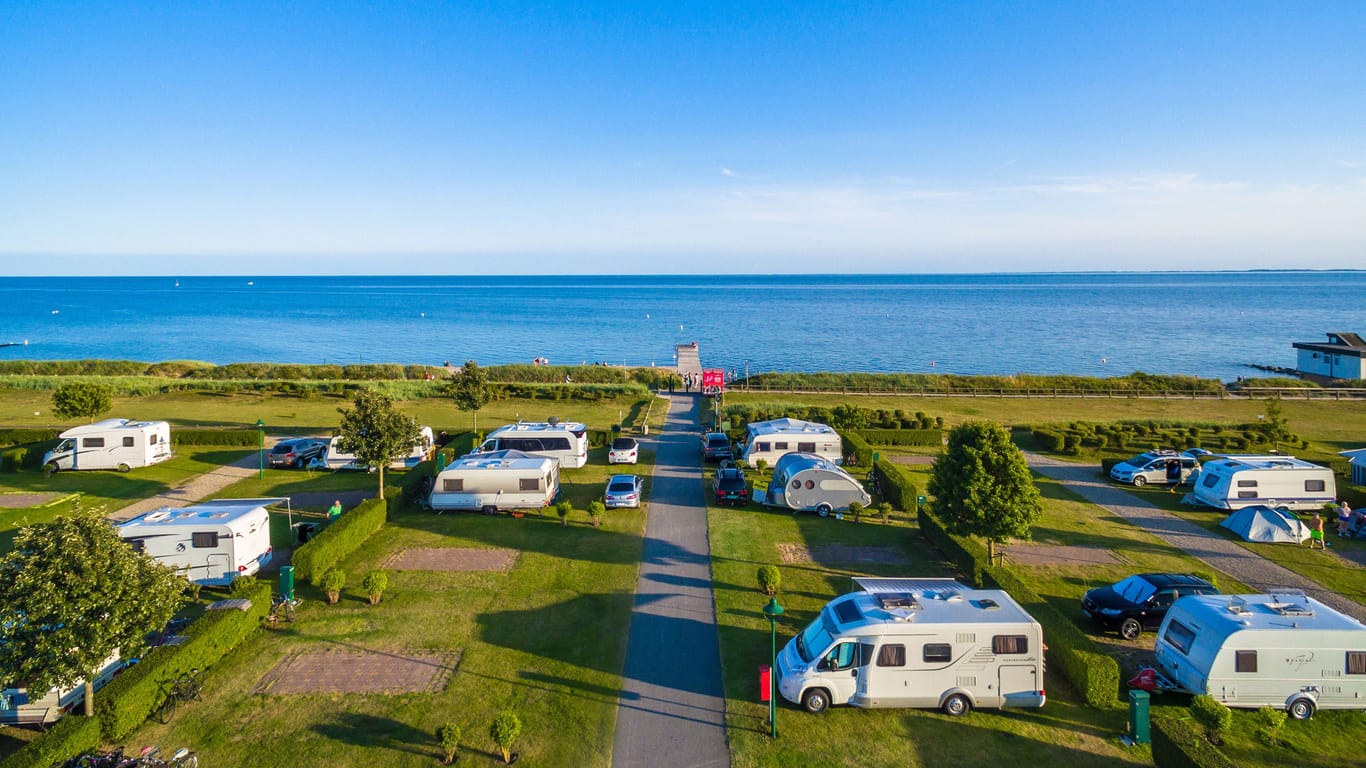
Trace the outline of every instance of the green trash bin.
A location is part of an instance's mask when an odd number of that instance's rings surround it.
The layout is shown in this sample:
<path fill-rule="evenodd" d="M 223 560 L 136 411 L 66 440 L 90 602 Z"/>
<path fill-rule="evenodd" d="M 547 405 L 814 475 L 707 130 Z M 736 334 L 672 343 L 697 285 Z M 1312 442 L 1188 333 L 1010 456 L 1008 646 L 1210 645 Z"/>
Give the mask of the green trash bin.
<path fill-rule="evenodd" d="M 286 599 L 291 601 L 294 597 L 294 569 L 292 565 L 281 566 L 279 578 L 279 593 Z"/>
<path fill-rule="evenodd" d="M 1128 735 L 1135 744 L 1150 744 L 1149 710 L 1150 702 L 1150 695 L 1147 691 L 1132 689 L 1128 691 L 1129 709 L 1129 718 Z"/>

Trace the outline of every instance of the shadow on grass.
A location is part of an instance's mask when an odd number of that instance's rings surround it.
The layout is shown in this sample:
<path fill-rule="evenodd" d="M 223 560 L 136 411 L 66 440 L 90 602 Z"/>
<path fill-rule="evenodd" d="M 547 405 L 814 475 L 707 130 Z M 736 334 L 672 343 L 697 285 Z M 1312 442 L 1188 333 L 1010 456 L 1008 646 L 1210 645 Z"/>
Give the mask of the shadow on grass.
<path fill-rule="evenodd" d="M 383 749 L 423 756 L 435 756 L 437 751 L 432 736 L 411 726 L 388 718 L 358 713 L 341 713 L 328 722 L 312 725 L 311 729 L 320 736 L 352 746 Z M 427 750 L 415 745 L 429 745 Z"/>

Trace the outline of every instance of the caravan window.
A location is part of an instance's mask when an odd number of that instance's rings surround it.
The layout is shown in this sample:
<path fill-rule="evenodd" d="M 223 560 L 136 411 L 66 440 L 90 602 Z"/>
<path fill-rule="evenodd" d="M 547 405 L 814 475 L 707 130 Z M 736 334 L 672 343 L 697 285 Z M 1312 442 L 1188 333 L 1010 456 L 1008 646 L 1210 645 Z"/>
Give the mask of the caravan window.
<path fill-rule="evenodd" d="M 463 478 L 447 478 L 443 480 L 443 491 L 448 492 L 463 492 Z"/>
<path fill-rule="evenodd" d="M 125 436 L 122 440 L 123 447 L 134 447 L 135 443 L 135 439 L 131 436 Z"/>
<path fill-rule="evenodd" d="M 1235 652 L 1235 672 L 1242 673 L 1257 673 L 1257 651 L 1253 650 L 1240 650 Z"/>
<path fill-rule="evenodd" d="M 994 636 L 992 640 L 993 653 L 998 654 L 1024 654 L 1028 653 L 1028 640 L 1026 636 Z"/>
<path fill-rule="evenodd" d="M 540 490 L 540 478 L 519 478 L 519 490 L 524 491 L 533 491 Z"/>
<path fill-rule="evenodd" d="M 1358 675 L 1366 675 L 1366 651 L 1348 651 L 1346 654 L 1346 670 L 1347 674 Z"/>
<path fill-rule="evenodd" d="M 775 450 L 786 451 L 788 450 L 788 443 L 784 442 L 776 442 L 774 446 Z"/>
<path fill-rule="evenodd" d="M 1256 488 L 1258 484 L 1255 479 L 1252 480 L 1237 480 L 1237 487 L 1242 488 Z"/>
<path fill-rule="evenodd" d="M 135 551 L 140 552 L 145 551 L 145 540 L 141 539 L 128 539 L 127 542 Z"/>
<path fill-rule="evenodd" d="M 155 433 L 154 433 L 149 436 L 149 444 L 153 445 L 157 445 L 160 440 L 160 435 Z"/>
<path fill-rule="evenodd" d="M 770 451 L 770 444 L 765 442 L 760 442 L 756 444 L 756 452 L 766 452 Z"/>
<path fill-rule="evenodd" d="M 923 646 L 923 661 L 927 663 L 939 663 L 951 661 L 952 645 L 947 643 L 931 643 Z"/>
<path fill-rule="evenodd" d="M 1252 499 L 1257 498 L 1257 491 L 1238 491 L 1238 498 L 1243 499 Z"/>
<path fill-rule="evenodd" d="M 89 437 L 87 438 L 83 438 L 81 442 L 82 447 L 87 448 L 101 448 L 105 446 L 105 442 L 103 437 Z"/>
<path fill-rule="evenodd" d="M 1325 489 L 1325 481 L 1320 479 L 1318 480 L 1307 480 L 1304 482 L 1305 492 L 1323 492 Z"/>
<path fill-rule="evenodd" d="M 906 662 L 905 646 L 900 644 L 891 644 L 882 646 L 879 650 L 876 664 L 880 667 L 904 667 Z"/>
<path fill-rule="evenodd" d="M 1163 639 L 1184 655 L 1188 655 L 1196 634 L 1189 628 L 1177 621 L 1173 620 L 1169 624 Z"/>
<path fill-rule="evenodd" d="M 219 541 L 219 534 L 216 532 L 194 532 L 192 535 L 192 546 L 195 548 L 217 548 Z"/>
<path fill-rule="evenodd" d="M 797 450 L 801 452 L 811 453 L 815 453 L 816 449 L 816 444 L 813 442 L 804 443 L 799 441 Z"/>

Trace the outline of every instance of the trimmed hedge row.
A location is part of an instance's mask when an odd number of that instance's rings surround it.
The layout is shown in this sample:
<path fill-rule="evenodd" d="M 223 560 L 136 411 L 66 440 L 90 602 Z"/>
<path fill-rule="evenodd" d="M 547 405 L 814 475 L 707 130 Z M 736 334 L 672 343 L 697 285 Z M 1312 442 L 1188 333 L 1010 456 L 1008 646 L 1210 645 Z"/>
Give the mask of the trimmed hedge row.
<path fill-rule="evenodd" d="M 216 446 L 259 447 L 260 435 L 256 429 L 181 429 L 177 428 L 171 431 L 172 445 Z"/>
<path fill-rule="evenodd" d="M 0 429 L 0 446 L 15 446 L 48 441 L 57 439 L 61 430 L 51 429 L 32 429 L 14 428 L 12 429 Z"/>
<path fill-rule="evenodd" d="M 854 457 L 854 463 L 860 466 L 870 466 L 873 462 L 873 449 L 865 439 L 853 431 L 841 433 L 845 455 Z"/>
<path fill-rule="evenodd" d="M 1166 717 L 1152 718 L 1150 729 L 1153 761 L 1157 768 L 1234 768 L 1234 763 L 1205 738 L 1198 728 L 1189 721 Z"/>
<path fill-rule="evenodd" d="M 248 610 L 224 610 L 208 611 L 187 628 L 185 641 L 179 645 L 156 649 L 137 664 L 129 668 L 97 693 L 95 709 L 103 738 L 112 741 L 121 739 L 138 727 L 160 706 L 172 680 L 194 669 L 209 669 L 258 628 L 270 609 L 272 587 L 267 582 L 254 584 L 245 596 L 252 602 Z"/>
<path fill-rule="evenodd" d="M 909 512 L 914 512 L 917 508 L 917 498 L 920 492 L 908 473 L 892 462 L 883 460 L 874 463 L 874 470 L 879 478 L 880 496 L 898 509 Z"/>
<path fill-rule="evenodd" d="M 869 443 L 875 445 L 913 446 L 920 447 L 943 447 L 943 431 L 936 429 L 865 429 L 859 431 L 859 435 Z"/>
<path fill-rule="evenodd" d="M 60 720 L 49 730 L 0 762 L 0 768 L 47 768 L 96 748 L 100 741 L 100 721 L 96 718 L 90 718 L 80 715 L 68 715 Z"/>
<path fill-rule="evenodd" d="M 324 573 L 339 561 L 352 553 L 385 524 L 387 517 L 387 505 L 385 500 L 374 498 L 366 501 L 323 529 L 321 533 L 294 551 L 292 562 L 296 577 L 301 580 L 308 580 L 316 586 Z M 421 473 L 411 472 L 416 478 Z"/>

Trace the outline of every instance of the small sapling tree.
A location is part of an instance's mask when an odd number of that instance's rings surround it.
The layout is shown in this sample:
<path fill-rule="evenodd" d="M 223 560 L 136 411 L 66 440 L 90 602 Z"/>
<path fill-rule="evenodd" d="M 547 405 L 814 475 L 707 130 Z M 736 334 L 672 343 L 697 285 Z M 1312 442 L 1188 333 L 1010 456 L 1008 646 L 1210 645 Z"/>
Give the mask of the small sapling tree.
<path fill-rule="evenodd" d="M 453 723 L 446 723 L 439 727 L 437 734 L 438 741 L 443 751 L 443 763 L 448 766 L 455 761 L 461 736 L 461 730 L 459 726 Z"/>
<path fill-rule="evenodd" d="M 342 416 L 338 448 L 342 451 L 354 454 L 360 462 L 378 470 L 378 497 L 384 500 L 384 478 L 387 467 L 393 460 L 408 453 L 422 441 L 421 429 L 416 420 L 400 411 L 392 399 L 381 393 L 362 389 L 357 394 L 350 409 L 342 408 L 338 409 Z"/>
<path fill-rule="evenodd" d="M 850 503 L 849 507 L 849 511 L 855 523 L 860 523 L 865 509 L 864 505 L 861 502 L 855 501 Z"/>
<path fill-rule="evenodd" d="M 1032 525 L 1043 515 L 1041 495 L 1034 484 L 1023 454 L 1010 440 L 1010 434 L 999 424 L 985 421 L 970 421 L 957 426 L 949 433 L 947 449 L 935 462 L 929 485 L 929 493 L 937 498 L 934 507 L 948 531 L 957 535 L 975 535 L 987 539 L 989 556 L 994 561 L 996 544 L 1013 538 L 1029 539 Z"/>
<path fill-rule="evenodd" d="M 562 526 L 567 526 L 569 516 L 573 510 L 573 506 L 571 502 L 567 501 L 560 501 L 555 506 L 556 512 L 561 522 Z"/>
<path fill-rule="evenodd" d="M 362 587 L 366 594 L 371 605 L 379 605 L 383 592 L 388 588 L 388 573 L 382 569 L 374 569 L 367 573 L 362 582 Z"/>
<path fill-rule="evenodd" d="M 108 386 L 94 383 L 75 382 L 61 386 L 52 393 L 52 405 L 54 413 L 61 418 L 86 418 L 90 424 L 98 416 L 109 411 L 112 406 L 112 392 Z"/>
<path fill-rule="evenodd" d="M 472 412 L 473 429 L 477 432 L 477 412 L 491 400 L 491 393 L 486 374 L 473 359 L 464 364 L 459 374 L 453 377 L 447 389 L 447 393 L 454 401 L 459 410 Z"/>
<path fill-rule="evenodd" d="M 333 568 L 326 571 L 322 576 L 320 582 L 320 586 L 327 595 L 329 603 L 334 605 L 339 601 L 341 591 L 345 587 L 346 579 L 345 574 L 341 569 Z"/>
<path fill-rule="evenodd" d="M 883 524 L 889 524 L 892 510 L 892 506 L 890 502 L 884 501 L 875 506 L 879 513 Z"/>
<path fill-rule="evenodd" d="M 601 501 L 595 500 L 590 502 L 587 508 L 587 512 L 591 520 L 593 527 L 599 527 L 606 510 L 605 504 Z"/>
<path fill-rule="evenodd" d="M 490 736 L 496 747 L 500 750 L 505 764 L 510 764 L 515 756 L 511 751 L 512 746 L 521 733 L 522 723 L 516 713 L 509 710 L 497 715 L 490 727 Z"/>
<path fill-rule="evenodd" d="M 777 595 L 781 585 L 781 575 L 779 569 L 775 566 L 770 564 L 761 566 L 757 569 L 756 575 L 759 587 L 763 595 L 770 597 Z"/>
<path fill-rule="evenodd" d="M 1198 695 L 1192 698 L 1189 706 L 1192 717 L 1205 729 L 1206 738 L 1216 745 L 1222 744 L 1222 735 L 1228 731 L 1232 724 L 1232 712 L 1226 705 L 1211 696 L 1205 695 Z"/>

